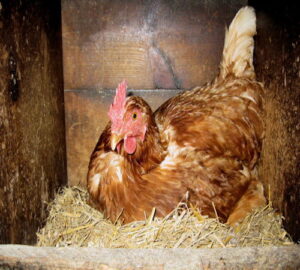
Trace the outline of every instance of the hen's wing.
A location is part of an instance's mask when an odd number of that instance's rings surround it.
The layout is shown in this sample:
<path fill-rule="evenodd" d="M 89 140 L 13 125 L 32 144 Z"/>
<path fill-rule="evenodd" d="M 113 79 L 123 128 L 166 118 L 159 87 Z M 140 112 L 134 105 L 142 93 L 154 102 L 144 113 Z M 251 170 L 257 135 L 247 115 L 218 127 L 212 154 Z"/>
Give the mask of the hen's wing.
<path fill-rule="evenodd" d="M 188 145 L 194 147 L 198 150 L 201 150 L 238 158 L 247 164 L 251 169 L 256 162 L 261 146 L 261 142 L 264 133 L 263 114 L 263 89 L 260 84 L 246 79 L 231 79 L 202 88 L 198 88 L 182 94 L 170 100 L 158 109 L 155 114 L 156 120 L 161 134 L 162 140 L 167 147 L 174 142 L 179 146 L 183 147 Z"/>

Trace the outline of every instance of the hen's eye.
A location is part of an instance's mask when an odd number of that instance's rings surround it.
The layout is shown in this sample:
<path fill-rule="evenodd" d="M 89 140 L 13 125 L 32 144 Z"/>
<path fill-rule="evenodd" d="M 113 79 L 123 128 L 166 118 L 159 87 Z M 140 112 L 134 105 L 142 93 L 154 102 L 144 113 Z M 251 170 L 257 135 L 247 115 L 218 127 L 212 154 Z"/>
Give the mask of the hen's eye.
<path fill-rule="evenodd" d="M 135 120 L 137 117 L 137 113 L 133 113 L 132 118 Z"/>

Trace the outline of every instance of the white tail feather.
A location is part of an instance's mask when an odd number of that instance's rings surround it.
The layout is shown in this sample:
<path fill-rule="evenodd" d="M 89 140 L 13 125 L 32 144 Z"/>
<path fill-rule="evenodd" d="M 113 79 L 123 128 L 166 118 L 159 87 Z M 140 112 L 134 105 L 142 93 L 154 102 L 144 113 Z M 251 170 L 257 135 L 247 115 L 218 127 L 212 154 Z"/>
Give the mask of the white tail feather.
<path fill-rule="evenodd" d="M 228 30 L 226 28 L 225 40 L 223 52 L 223 57 L 222 61 L 220 65 L 220 77 L 224 79 L 227 75 L 231 74 L 240 77 L 255 78 L 255 74 L 253 64 L 253 58 L 254 42 L 253 37 L 256 33 L 256 19 L 255 12 L 253 8 L 248 6 L 240 9 L 231 23 Z"/>

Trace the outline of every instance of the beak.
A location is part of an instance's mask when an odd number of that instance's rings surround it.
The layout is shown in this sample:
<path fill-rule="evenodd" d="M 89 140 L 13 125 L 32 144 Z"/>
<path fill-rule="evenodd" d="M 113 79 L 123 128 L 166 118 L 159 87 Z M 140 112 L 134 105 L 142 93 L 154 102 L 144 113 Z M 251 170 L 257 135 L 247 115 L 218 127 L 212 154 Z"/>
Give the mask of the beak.
<path fill-rule="evenodd" d="M 124 139 L 124 135 L 123 134 L 119 134 L 113 133 L 111 135 L 111 147 L 113 151 L 115 150 L 119 142 L 123 139 Z"/>

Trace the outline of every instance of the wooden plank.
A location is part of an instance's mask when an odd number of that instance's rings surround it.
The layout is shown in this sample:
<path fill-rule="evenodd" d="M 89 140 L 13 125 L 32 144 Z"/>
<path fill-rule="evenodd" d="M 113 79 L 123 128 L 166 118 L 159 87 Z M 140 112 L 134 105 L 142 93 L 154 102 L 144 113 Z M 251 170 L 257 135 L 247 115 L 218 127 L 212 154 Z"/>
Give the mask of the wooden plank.
<path fill-rule="evenodd" d="M 67 153 L 68 167 L 68 181 L 70 185 L 86 185 L 86 177 L 89 159 L 91 154 L 102 131 L 108 122 L 108 118 L 107 114 L 109 106 L 113 100 L 115 94 L 115 90 L 102 90 L 98 91 L 82 90 L 65 90 L 65 106 L 66 128 Z M 138 95 L 144 98 L 154 110 L 166 100 L 180 92 L 180 90 L 130 90 L 128 94 Z"/>
<path fill-rule="evenodd" d="M 109 249 L 68 247 L 62 248 L 42 247 L 38 247 L 11 245 L 4 245 L 0 247 L 0 269 L 20 269 L 24 270 L 28 269 L 32 270 L 39 269 L 49 270 L 58 269 L 68 269 L 87 270 L 92 269 L 109 270 L 122 269 L 131 270 L 135 269 L 144 270 L 150 270 L 159 269 L 170 270 L 229 269 L 300 269 L 300 246 L 278 247 L 263 247 L 200 249 L 139 249 Z"/>
<path fill-rule="evenodd" d="M 89 1 L 75 0 L 62 0 L 62 18 L 64 74 L 65 89 L 87 89 L 114 88 L 124 77 L 130 81 L 130 86 L 136 89 L 173 88 L 191 88 L 210 81 L 217 74 L 224 40 L 224 28 L 232 19 L 239 8 L 247 4 L 246 0 L 216 1 L 196 1 L 192 0 L 180 1 L 173 1 L 105 0 L 93 0 Z"/>

